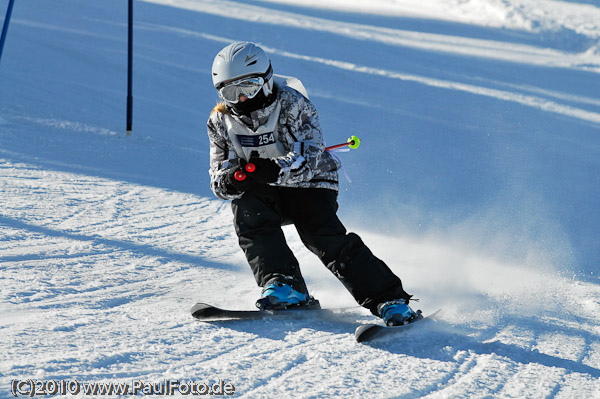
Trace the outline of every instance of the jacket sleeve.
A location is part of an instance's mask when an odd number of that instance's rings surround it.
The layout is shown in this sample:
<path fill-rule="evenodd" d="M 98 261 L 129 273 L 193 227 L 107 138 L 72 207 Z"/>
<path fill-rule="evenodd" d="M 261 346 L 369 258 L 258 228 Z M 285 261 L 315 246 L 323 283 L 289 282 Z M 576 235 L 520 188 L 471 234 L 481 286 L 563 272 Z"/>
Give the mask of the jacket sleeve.
<path fill-rule="evenodd" d="M 338 161 L 330 154 L 324 150 L 325 146 L 317 112 L 312 103 L 301 94 L 297 93 L 292 97 L 281 112 L 285 112 L 285 125 L 294 142 L 293 149 L 285 155 L 276 159 L 281 169 L 277 184 L 291 184 L 310 181 L 316 176 L 324 175 L 328 172 L 337 170 L 340 166 Z"/>
<path fill-rule="evenodd" d="M 224 137 L 224 128 L 212 114 L 207 123 L 207 129 L 210 146 L 210 167 L 209 172 L 211 189 L 218 198 L 226 200 L 238 199 L 242 194 L 232 194 L 227 192 L 224 184 L 224 180 L 227 174 L 230 169 L 238 166 L 239 161 L 237 159 L 229 160 L 229 148 L 227 141 Z"/>

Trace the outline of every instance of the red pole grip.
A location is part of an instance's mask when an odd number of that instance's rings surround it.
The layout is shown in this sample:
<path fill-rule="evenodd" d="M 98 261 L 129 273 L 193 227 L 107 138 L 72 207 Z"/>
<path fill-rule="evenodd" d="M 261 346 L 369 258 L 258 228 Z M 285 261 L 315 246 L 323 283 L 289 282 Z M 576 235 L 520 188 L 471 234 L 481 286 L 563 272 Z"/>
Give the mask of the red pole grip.
<path fill-rule="evenodd" d="M 244 172 L 240 170 L 240 171 L 235 172 L 234 176 L 235 180 L 240 181 L 244 181 L 247 177 L 247 176 Z"/>
<path fill-rule="evenodd" d="M 234 176 L 235 180 L 239 181 L 243 181 L 247 178 L 247 174 L 242 170 L 239 170 L 235 172 Z M 247 163 L 244 167 L 244 170 L 249 173 L 255 172 L 256 168 L 255 164 L 251 163 Z"/>

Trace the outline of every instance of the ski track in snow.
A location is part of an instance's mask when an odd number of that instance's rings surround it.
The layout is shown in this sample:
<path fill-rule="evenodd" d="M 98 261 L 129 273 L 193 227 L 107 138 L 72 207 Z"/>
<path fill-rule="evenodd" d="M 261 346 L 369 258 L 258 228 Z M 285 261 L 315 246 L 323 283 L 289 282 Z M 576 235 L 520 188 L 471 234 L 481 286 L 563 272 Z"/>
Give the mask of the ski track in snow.
<path fill-rule="evenodd" d="M 450 37 L 446 35 L 429 34 L 362 26 L 320 19 L 316 21 L 306 16 L 311 22 L 304 22 L 297 14 L 282 16 L 267 14 L 264 9 L 249 6 L 248 10 L 244 9 L 233 15 L 227 12 L 228 17 L 256 20 L 263 23 L 281 24 L 287 26 L 292 21 L 303 29 L 322 30 L 339 35 L 347 34 L 355 39 L 360 39 L 362 31 L 365 39 L 387 44 L 473 56 L 546 67 L 565 67 L 600 72 L 600 56 L 592 54 L 569 54 L 549 49 L 491 41 Z M 582 96 L 574 96 L 559 92 L 545 91 L 523 85 L 511 85 L 505 82 L 483 82 L 488 86 L 468 84 L 461 82 L 436 79 L 427 76 L 410 74 L 399 71 L 371 67 L 334 59 L 310 56 L 265 46 L 266 51 L 289 58 L 317 63 L 345 70 L 422 84 L 443 89 L 460 91 L 481 96 L 512 102 L 530 107 L 595 123 L 600 123 L 600 113 L 587 110 L 554 101 L 548 98 L 560 99 L 568 103 L 590 104 L 598 107 L 600 103 L 599 99 Z M 169 32 L 198 37 L 226 44 L 231 43 L 233 39 L 202 32 L 152 24 L 142 23 L 139 28 L 144 29 Z M 182 7 L 225 16 L 224 8 L 218 4 L 208 8 L 203 2 L 181 2 Z M 144 0 L 150 2 L 163 4 L 164 0 Z M 544 94 L 547 98 L 531 95 L 531 93 Z M 511 90 L 494 88 L 494 86 L 505 87 Z M 265 14 L 269 15 L 268 19 L 262 19 Z M 371 30 L 382 31 L 372 34 Z M 256 16 L 251 19 L 248 15 Z"/>
<path fill-rule="evenodd" d="M 1 196 L 0 222 L 0 397 L 10 397 L 10 381 L 16 378 L 153 383 L 173 379 L 212 383 L 222 379 L 233 384 L 239 398 L 332 398 L 336 397 L 407 398 L 600 398 L 600 285 L 572 279 L 537 258 L 534 250 L 525 264 L 484 255 L 465 244 L 436 237 L 388 236 L 352 225 L 380 258 L 394 260 L 391 266 L 423 301 L 415 302 L 426 314 L 443 307 L 440 319 L 426 328 L 414 328 L 404 334 L 361 345 L 352 336 L 357 323 L 373 320 L 305 248 L 291 228 L 285 230 L 293 250 L 298 253 L 311 292 L 327 307 L 347 307 L 346 311 L 332 318 L 203 323 L 192 319 L 188 310 L 197 299 L 229 307 L 251 306 L 259 291 L 237 245 L 228 203 L 162 186 L 166 179 L 152 158 L 208 157 L 189 137 L 137 137 L 124 144 L 122 134 L 107 124 L 84 119 L 85 112 L 61 116 L 60 107 L 46 112 L 4 102 L 0 119 L 0 190 Z M 539 68 L 554 68 L 596 75 L 599 71 L 597 7 L 560 2 L 496 1 L 433 1 L 407 11 L 407 1 L 375 1 L 370 11 L 479 24 L 526 31 L 556 32 L 590 47 L 577 51 L 453 35 L 419 32 L 346 22 L 268 8 L 269 3 L 299 4 L 296 0 L 247 4 L 232 1 L 146 0 L 203 14 L 334 35 L 342 38 Z M 326 67 L 371 79 L 379 77 L 470 94 L 570 118 L 594 126 L 600 125 L 600 99 L 596 96 L 479 76 L 448 78 L 357 62 L 288 50 L 276 42 L 266 49 L 280 57 L 306 62 L 317 70 Z M 90 39 L 121 43 L 109 32 L 36 21 L 16 12 L 14 25 L 55 35 L 75 35 L 86 48 Z M 229 43 L 234 36 L 175 26 L 145 13 L 136 24 L 137 32 L 173 34 L 210 43 Z M 196 74 L 204 69 L 189 67 L 182 60 L 162 58 L 141 50 L 135 61 L 151 61 L 168 72 L 163 75 L 140 68 L 142 87 L 173 73 Z M 125 160 L 138 155 L 143 166 L 133 170 L 112 169 L 84 159 L 89 154 L 107 154 L 107 160 L 130 166 Z M 84 151 L 80 158 L 59 158 L 46 146 Z M 332 1 L 325 3 L 338 9 L 361 11 L 362 2 Z M 56 99 L 51 86 L 17 73 L 18 78 L 44 87 L 50 104 Z M 123 22 L 96 15 L 87 22 L 123 27 Z M 111 90 L 96 82 L 88 83 L 93 96 L 101 97 Z M 350 98 L 337 100 L 373 107 L 366 99 Z M 310 95 L 329 99 L 331 92 L 315 90 Z M 161 109 L 171 106 L 168 99 L 157 95 Z M 68 76 L 55 79 L 62 86 L 71 84 Z M 22 33 L 8 39 L 26 41 Z"/>
<path fill-rule="evenodd" d="M 504 61 L 551 67 L 580 68 L 600 72 L 600 57 L 592 49 L 587 52 L 576 54 L 550 49 L 512 43 L 462 37 L 379 27 L 331 20 L 264 8 L 232 1 L 196 0 L 178 0 L 175 6 L 204 13 L 266 24 L 271 24 L 297 28 L 305 30 L 325 32 L 348 37 L 354 40 L 364 40 L 393 45 L 486 58 Z M 172 0 L 143 0 L 147 2 L 171 5 Z M 591 7 L 589 11 L 600 16 L 600 11 Z M 591 33 L 599 28 L 592 25 Z"/>

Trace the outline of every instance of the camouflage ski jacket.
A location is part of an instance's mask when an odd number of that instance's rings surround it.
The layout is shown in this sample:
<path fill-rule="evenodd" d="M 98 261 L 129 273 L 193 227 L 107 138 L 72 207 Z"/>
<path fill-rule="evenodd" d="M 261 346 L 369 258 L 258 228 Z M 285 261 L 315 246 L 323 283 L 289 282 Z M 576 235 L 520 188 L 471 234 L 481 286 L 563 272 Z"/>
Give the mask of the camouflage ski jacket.
<path fill-rule="evenodd" d="M 287 86 L 278 87 L 276 100 L 268 106 L 253 112 L 248 116 L 239 116 L 229 112 L 223 103 L 216 106 L 209 118 L 207 124 L 210 147 L 210 167 L 211 189 L 217 197 L 227 200 L 239 198 L 242 194 L 227 194 L 223 184 L 223 180 L 231 168 L 237 169 L 241 158 L 248 160 L 251 154 L 275 160 L 281 168 L 278 180 L 270 185 L 285 187 L 314 188 L 325 188 L 339 191 L 338 174 L 339 162 L 330 154 L 324 150 L 325 146 L 316 110 L 310 101 L 297 91 Z"/>

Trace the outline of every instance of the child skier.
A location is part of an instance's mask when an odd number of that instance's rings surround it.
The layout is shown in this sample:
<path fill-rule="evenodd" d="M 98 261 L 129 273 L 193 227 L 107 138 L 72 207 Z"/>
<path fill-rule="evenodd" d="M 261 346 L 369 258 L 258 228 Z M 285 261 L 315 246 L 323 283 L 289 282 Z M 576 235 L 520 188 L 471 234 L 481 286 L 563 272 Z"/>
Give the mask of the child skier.
<path fill-rule="evenodd" d="M 256 304 L 261 309 L 281 309 L 318 306 L 318 302 L 309 295 L 297 261 L 287 244 L 281 226 L 293 222 L 302 241 L 344 285 L 360 305 L 382 318 L 387 325 L 400 325 L 420 318 L 420 311 L 415 312 L 407 305 L 412 296 L 405 292 L 400 279 L 368 249 L 358 235 L 347 232 L 337 216 L 338 173 L 339 163 L 325 149 L 316 109 L 305 96 L 289 86 L 275 83 L 271 62 L 264 50 L 251 42 L 235 42 L 225 47 L 215 57 L 212 68 L 213 83 L 222 101 L 213 110 L 207 123 L 210 146 L 210 167 L 211 189 L 218 198 L 232 201 L 235 228 L 239 242 L 263 294 Z"/>

